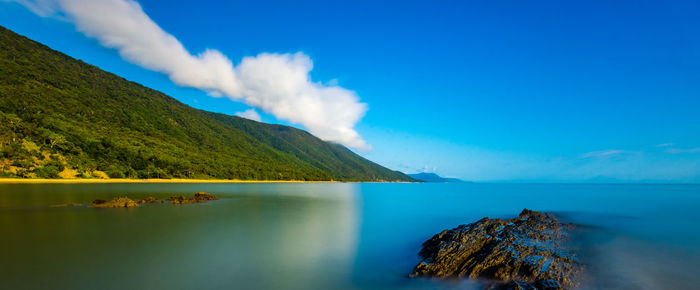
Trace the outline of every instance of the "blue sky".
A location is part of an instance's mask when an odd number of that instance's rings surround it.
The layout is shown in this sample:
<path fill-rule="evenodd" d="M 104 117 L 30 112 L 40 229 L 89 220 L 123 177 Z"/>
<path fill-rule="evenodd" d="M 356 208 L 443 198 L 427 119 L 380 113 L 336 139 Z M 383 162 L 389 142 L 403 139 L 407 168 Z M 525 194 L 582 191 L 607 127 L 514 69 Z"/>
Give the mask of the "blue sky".
<path fill-rule="evenodd" d="M 434 171 L 442 175 L 478 181 L 549 181 L 576 182 L 599 181 L 700 182 L 700 29 L 700 2 L 694 1 L 349 1 L 342 3 L 303 1 L 168 1 L 140 0 L 141 7 L 151 20 L 178 40 L 192 55 L 215 48 L 237 65 L 244 57 L 267 53 L 304 53 L 313 61 L 312 82 L 339 86 L 354 92 L 368 110 L 353 128 L 373 149 L 356 151 L 375 162 L 405 172 Z M 76 24 L 61 17 L 40 17 L 17 2 L 0 1 L 0 25 L 116 74 L 164 92 L 189 105 L 207 110 L 233 114 L 252 108 L 243 102 L 213 97 L 201 90 L 177 85 L 165 74 L 152 71 L 121 57 L 118 51 L 76 30 Z M 288 124 L 304 128 L 303 124 L 256 109 L 264 122 Z"/>

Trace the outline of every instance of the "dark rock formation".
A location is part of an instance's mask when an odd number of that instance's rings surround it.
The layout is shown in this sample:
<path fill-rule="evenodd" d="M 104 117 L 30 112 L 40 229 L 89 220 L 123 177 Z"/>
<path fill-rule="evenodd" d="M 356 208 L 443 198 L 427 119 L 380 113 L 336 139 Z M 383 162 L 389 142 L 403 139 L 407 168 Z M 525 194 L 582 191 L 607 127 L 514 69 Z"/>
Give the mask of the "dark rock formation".
<path fill-rule="evenodd" d="M 510 220 L 484 218 L 474 223 L 443 231 L 425 242 L 419 254 L 423 259 L 414 269 L 411 275 L 413 277 L 425 276 L 443 278 L 466 278 L 492 281 L 484 287 L 490 289 L 561 289 L 575 287 L 579 283 L 577 278 L 581 273 L 583 266 L 567 246 L 568 239 L 573 228 L 571 224 L 560 223 L 552 215 L 524 209 L 518 217 Z"/>
<path fill-rule="evenodd" d="M 198 191 L 200 192 L 196 192 L 193 198 L 188 198 L 184 196 L 180 195 L 181 196 L 173 196 L 168 199 L 171 204 L 183 204 L 198 203 L 205 202 L 209 200 L 218 200 L 218 197 L 215 196 L 209 193 Z"/>
<path fill-rule="evenodd" d="M 135 201 L 126 197 L 119 197 L 108 201 L 100 199 L 93 201 L 90 207 L 97 208 L 122 208 L 137 207 L 140 205 Z"/>
<path fill-rule="evenodd" d="M 146 197 L 146 198 L 139 200 L 138 199 L 138 203 L 142 204 L 159 203 L 163 203 L 163 201 L 158 199 L 154 197 Z"/>
<path fill-rule="evenodd" d="M 194 198 L 196 200 L 201 201 L 199 202 L 210 200 L 218 200 L 219 198 L 209 193 L 203 192 L 204 191 L 199 191 L 195 193 Z"/>
<path fill-rule="evenodd" d="M 197 201 L 192 198 L 193 199 L 188 198 L 183 195 L 179 195 L 181 196 L 172 196 L 168 198 L 169 203 L 172 204 L 183 204 L 196 203 Z"/>
<path fill-rule="evenodd" d="M 60 204 L 50 205 L 50 207 L 78 207 L 82 206 L 82 204 L 76 203 L 66 203 L 64 204 Z"/>
<path fill-rule="evenodd" d="M 133 200 L 126 197 L 120 197 L 109 201 L 98 199 L 92 202 L 90 207 L 97 208 L 109 208 L 136 207 L 140 204 L 165 203 L 161 200 L 154 197 L 147 197 L 143 199 Z M 194 194 L 194 197 L 190 198 L 183 196 L 173 196 L 168 198 L 169 204 L 179 204 L 200 203 L 212 200 L 218 200 L 219 198 L 209 193 L 199 191 Z M 56 205 L 59 206 L 80 206 L 80 204 L 70 204 L 68 205 Z"/>

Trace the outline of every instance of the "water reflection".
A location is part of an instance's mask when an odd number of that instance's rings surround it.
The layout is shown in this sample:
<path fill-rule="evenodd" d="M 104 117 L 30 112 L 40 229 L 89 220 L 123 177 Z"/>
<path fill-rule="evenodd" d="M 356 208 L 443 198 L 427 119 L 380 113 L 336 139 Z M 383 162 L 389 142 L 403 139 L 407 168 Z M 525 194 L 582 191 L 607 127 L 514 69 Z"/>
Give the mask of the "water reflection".
<path fill-rule="evenodd" d="M 554 212 L 568 220 L 588 227 L 580 248 L 590 271 L 584 288 L 675 289 L 693 288 L 700 280 L 700 216 L 700 185 L 573 185 L 551 184 L 77 184 L 34 184 L 30 185 L 0 184 L 0 289 L 232 289 L 401 289 L 468 288 L 477 286 L 471 283 L 408 279 L 407 275 L 418 261 L 417 253 L 422 242 L 444 229 L 475 221 L 484 216 L 510 218 L 524 208 Z M 160 204 L 129 209 L 49 208 L 51 204 L 88 203 L 97 198 L 106 199 L 125 195 L 136 198 L 191 194 L 200 189 L 223 197 L 210 203 L 179 206 Z"/>
<path fill-rule="evenodd" d="M 2 250 L 0 288 L 105 288 L 120 289 L 137 287 L 145 289 L 164 288 L 190 289 L 197 288 L 230 288 L 234 285 L 242 289 L 271 288 L 330 288 L 351 273 L 357 242 L 357 184 L 332 185 L 333 194 L 327 194 L 331 187 L 300 185 L 286 188 L 281 195 L 279 185 L 253 186 L 214 186 L 206 189 L 224 198 L 214 202 L 184 206 L 158 205 L 127 209 L 47 208 L 48 204 L 71 202 L 86 202 L 91 199 L 123 195 L 126 189 L 132 190 L 129 196 L 168 192 L 176 189 L 140 185 L 135 188 L 115 188 L 92 185 L 48 187 L 43 192 L 32 186 L 15 186 L 2 188 L 2 205 L 5 209 L 0 211 L 0 246 Z M 177 192 L 189 190 L 178 188 Z"/>

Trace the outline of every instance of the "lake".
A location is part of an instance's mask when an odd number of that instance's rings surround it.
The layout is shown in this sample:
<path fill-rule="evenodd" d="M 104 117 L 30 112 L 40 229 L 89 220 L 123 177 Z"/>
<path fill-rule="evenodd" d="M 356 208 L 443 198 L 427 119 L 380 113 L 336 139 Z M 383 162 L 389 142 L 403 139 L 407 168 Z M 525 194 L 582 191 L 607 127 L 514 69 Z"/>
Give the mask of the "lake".
<path fill-rule="evenodd" d="M 525 208 L 556 213 L 563 220 L 586 226 L 586 233 L 582 239 L 581 259 L 588 264 L 587 277 L 582 288 L 649 289 L 695 289 L 700 283 L 700 194 L 700 185 L 496 184 L 464 183 L 436 184 L 331 183 L 327 184 L 0 184 L 0 289 L 361 289 L 446 289 L 479 287 L 468 282 L 407 278 L 417 261 L 421 243 L 442 230 L 473 222 L 485 216 L 511 218 Z M 127 209 L 96 209 L 84 207 L 48 207 L 65 203 L 89 203 L 95 199 L 109 199 L 120 196 L 139 198 L 150 196 L 162 198 L 177 194 L 191 195 L 200 190 L 215 194 L 222 199 L 201 204 L 177 205 L 159 204 Z"/>

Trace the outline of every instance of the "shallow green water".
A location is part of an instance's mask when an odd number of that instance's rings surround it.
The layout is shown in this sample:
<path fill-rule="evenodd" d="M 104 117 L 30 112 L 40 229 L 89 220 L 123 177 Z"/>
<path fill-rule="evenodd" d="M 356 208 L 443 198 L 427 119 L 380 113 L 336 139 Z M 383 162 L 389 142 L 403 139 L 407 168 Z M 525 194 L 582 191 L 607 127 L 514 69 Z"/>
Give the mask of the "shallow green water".
<path fill-rule="evenodd" d="M 407 275 L 418 260 L 417 253 L 422 242 L 443 229 L 474 221 L 484 216 L 512 217 L 525 207 L 555 212 L 567 220 L 591 226 L 582 257 L 591 267 L 584 288 L 675 289 L 698 286 L 700 266 L 700 185 L 573 185 L 551 184 L 29 184 L 0 184 L 0 289 L 355 289 L 359 288 L 398 289 L 471 287 L 470 283 L 408 279 Z M 160 204 L 128 209 L 52 208 L 48 205 L 66 203 L 83 203 L 120 196 L 139 198 L 154 196 L 161 198 L 176 194 L 190 194 L 200 190 L 214 193 L 223 199 L 207 203 L 179 206 Z"/>

